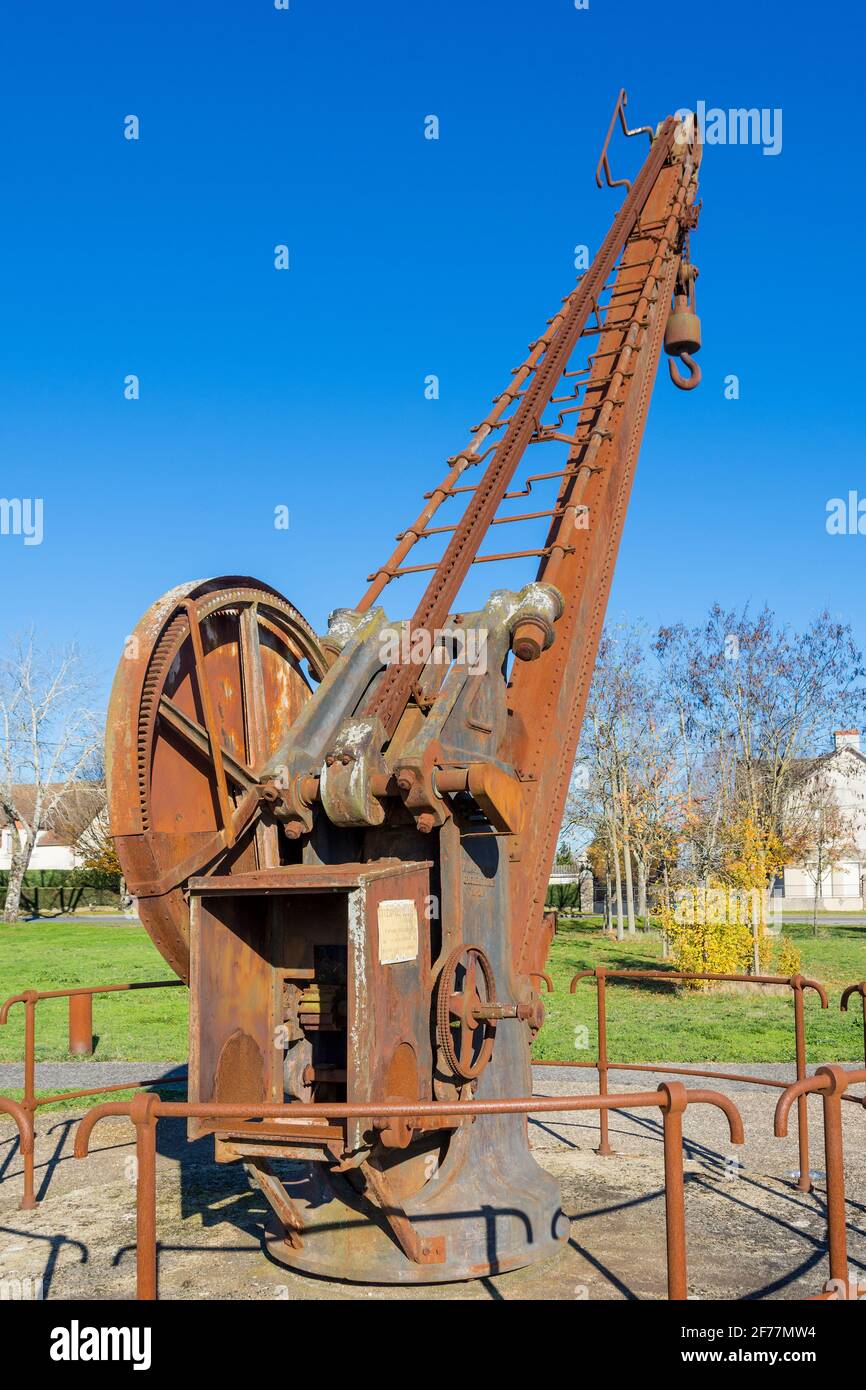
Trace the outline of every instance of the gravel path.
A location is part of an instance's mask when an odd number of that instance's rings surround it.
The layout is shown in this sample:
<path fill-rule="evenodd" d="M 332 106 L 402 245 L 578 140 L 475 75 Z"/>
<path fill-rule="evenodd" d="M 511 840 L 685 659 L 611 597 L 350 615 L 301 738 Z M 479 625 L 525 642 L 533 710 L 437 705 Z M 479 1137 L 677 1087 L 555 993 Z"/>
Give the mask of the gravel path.
<path fill-rule="evenodd" d="M 60 914 L 56 915 L 22 918 L 18 925 L 27 926 L 62 924 L 107 925 L 118 925 L 139 927 L 141 923 L 137 915 L 119 914 L 98 914 L 94 915 L 76 914 Z"/>
<path fill-rule="evenodd" d="M 93 1062 L 81 1061 L 60 1063 L 52 1062 L 36 1063 L 36 1090 L 55 1089 L 82 1089 L 103 1084 L 108 1085 L 126 1081 L 156 1080 L 175 1075 L 186 1070 L 186 1062 Z M 23 1087 L 23 1065 L 15 1063 L 1 1063 L 0 1068 L 0 1090 Z"/>
<path fill-rule="evenodd" d="M 539 1265 L 467 1284 L 386 1288 L 335 1284 L 294 1273 L 269 1257 L 261 1235 L 267 1209 L 238 1164 L 215 1164 L 211 1140 L 188 1141 L 183 1121 L 166 1120 L 160 1123 L 157 1166 L 160 1293 L 163 1298 L 489 1300 L 659 1299 L 665 1297 L 665 1241 L 661 1118 L 657 1110 L 629 1111 L 626 1106 L 610 1114 L 611 1158 L 597 1157 L 598 1119 L 596 1113 L 538 1114 L 530 1120 L 530 1139 L 537 1161 L 559 1180 L 572 1238 L 559 1254 Z M 816 1294 L 827 1277 L 824 1159 L 820 1100 L 810 1101 L 809 1118 L 814 1192 L 798 1193 L 790 1177 L 797 1164 L 796 1111 L 786 1140 L 773 1138 L 773 1113 L 779 1090 L 750 1083 L 724 1083 L 744 1118 L 745 1146 L 733 1149 L 724 1117 L 710 1105 L 692 1104 L 683 1116 L 689 1292 L 694 1299 L 794 1299 Z M 102 1122 L 88 1160 L 71 1157 L 76 1115 L 42 1113 L 37 1124 L 37 1187 L 41 1201 L 36 1211 L 20 1212 L 21 1161 L 13 1125 L 0 1119 L 0 1286 L 39 1280 L 45 1298 L 130 1298 L 134 1292 L 134 1136 L 128 1120 Z M 866 1275 L 866 1156 L 863 1109 L 851 1104 L 843 1110 L 849 1254 L 853 1273 Z M 108 1075 L 171 1071 L 170 1064 L 82 1063 L 44 1065 L 65 1085 Z M 598 1087 L 595 1071 L 540 1066 L 533 1070 L 538 1094 L 588 1093 Z M 655 1089 L 661 1076 L 631 1071 L 611 1076 L 614 1091 Z M 782 1064 L 731 1066 L 758 1079 L 788 1080 L 792 1069 Z"/>
<path fill-rule="evenodd" d="M 759 1080 L 771 1080 L 790 1084 L 795 1078 L 794 1062 L 764 1063 L 713 1062 L 687 1064 L 681 1063 L 656 1063 L 652 1072 L 613 1069 L 609 1075 L 609 1090 L 654 1089 L 664 1078 L 677 1079 L 687 1086 L 713 1088 L 712 1080 L 679 1075 L 665 1069 L 690 1065 L 711 1071 L 755 1077 L 756 1083 L 723 1081 L 717 1087 L 727 1092 L 753 1091 L 761 1088 L 756 1084 Z M 597 1090 L 597 1072 L 593 1069 L 547 1066 L 541 1063 L 533 1067 L 535 1090 L 549 1094 L 559 1094 Z M 848 1068 L 863 1068 L 862 1060 L 841 1063 Z M 852 1093 L 863 1095 L 863 1087 L 851 1087 Z M 810 1066 L 806 1069 L 811 1076 L 816 1067 Z M 581 1086 L 579 1078 L 587 1083 Z"/>
<path fill-rule="evenodd" d="M 36 1069 L 36 1089 L 59 1088 L 75 1089 L 130 1080 L 157 1080 L 184 1072 L 187 1063 L 180 1061 L 131 1062 L 83 1061 L 38 1063 Z M 597 1090 L 597 1073 L 592 1069 L 547 1066 L 541 1064 L 532 1068 L 536 1092 L 548 1095 L 592 1092 Z M 686 1085 L 712 1089 L 713 1081 L 681 1076 L 666 1071 L 667 1066 L 684 1065 L 659 1063 L 657 1072 L 615 1070 L 610 1073 L 609 1087 L 611 1091 L 642 1089 L 655 1089 L 666 1076 L 680 1080 Z M 788 1083 L 794 1079 L 793 1065 L 789 1063 L 755 1063 L 706 1063 L 707 1068 Z M 16 1063 L 0 1063 L 0 1090 L 21 1087 L 23 1083 L 23 1065 Z M 761 1090 L 759 1086 L 748 1083 L 719 1082 L 720 1089 L 731 1093 Z M 863 1094 L 863 1087 L 852 1087 L 852 1094 Z M 843 1064 L 851 1068 L 863 1065 L 858 1061 Z"/>

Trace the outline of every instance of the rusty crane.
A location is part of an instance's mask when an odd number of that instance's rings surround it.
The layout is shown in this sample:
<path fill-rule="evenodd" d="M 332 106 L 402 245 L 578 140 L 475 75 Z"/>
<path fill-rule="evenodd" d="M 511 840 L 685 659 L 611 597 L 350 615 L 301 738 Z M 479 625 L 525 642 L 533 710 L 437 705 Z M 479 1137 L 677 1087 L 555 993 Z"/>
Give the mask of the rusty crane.
<path fill-rule="evenodd" d="M 218 1161 L 242 1160 L 274 1210 L 271 1250 L 292 1267 L 344 1279 L 400 1283 L 472 1278 L 524 1265 L 557 1249 L 567 1231 L 556 1182 L 533 1159 L 522 1114 L 461 1115 L 461 1103 L 530 1094 L 530 1045 L 543 1017 L 539 986 L 551 936 L 545 894 L 652 387 L 663 346 L 675 384 L 689 390 L 700 378 L 692 356 L 701 343 L 688 238 L 697 220 L 698 134 L 691 119 L 629 130 L 620 93 L 595 176 L 627 191 L 599 251 L 447 471 L 355 607 L 335 610 L 321 639 L 275 588 L 235 575 L 181 586 L 161 598 L 141 620 L 119 666 L 110 703 L 108 753 L 111 822 L 122 867 L 146 929 L 172 967 L 190 986 L 190 1100 L 286 1104 L 278 1117 L 264 1121 L 190 1121 L 191 1133 L 214 1132 Z M 469 566 L 521 558 L 538 561 L 535 577 L 518 591 L 497 589 L 478 612 L 455 611 Z M 634 181 L 612 179 L 608 148 L 618 121 L 627 136 L 647 136 L 650 149 Z M 379 600 L 400 576 L 427 573 L 429 580 L 412 618 L 392 627 Z M 326 1107 L 372 1102 L 419 1103 L 423 1114 L 330 1118 Z M 480 550 L 504 525 L 533 525 L 540 533 L 531 548 Z"/>

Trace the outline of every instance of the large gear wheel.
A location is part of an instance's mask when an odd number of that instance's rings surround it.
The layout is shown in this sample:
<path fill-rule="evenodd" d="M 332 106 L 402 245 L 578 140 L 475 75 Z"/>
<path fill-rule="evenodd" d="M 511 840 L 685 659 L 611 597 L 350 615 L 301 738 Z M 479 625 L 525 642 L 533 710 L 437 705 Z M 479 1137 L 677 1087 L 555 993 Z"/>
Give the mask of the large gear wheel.
<path fill-rule="evenodd" d="M 231 576 L 186 584 L 169 592 L 150 608 L 126 642 L 111 694 L 107 721 L 106 764 L 111 828 L 129 891 L 137 898 L 140 918 L 163 956 L 184 980 L 189 973 L 188 908 L 183 888 L 188 879 L 218 866 L 220 874 L 280 865 L 284 841 L 256 791 L 258 774 L 273 756 L 311 693 L 308 676 L 318 681 L 327 667 L 315 633 L 292 605 L 273 589 L 255 579 Z"/>
<path fill-rule="evenodd" d="M 496 1019 L 477 1017 L 480 1009 L 497 1005 L 494 972 L 488 956 L 479 946 L 470 945 L 456 948 L 447 958 L 438 977 L 436 999 L 436 1031 L 437 1041 L 448 1067 L 456 1078 L 463 1082 L 477 1079 L 491 1059 L 496 1029 Z M 478 989 L 478 972 L 483 980 L 484 996 L 480 995 Z"/>

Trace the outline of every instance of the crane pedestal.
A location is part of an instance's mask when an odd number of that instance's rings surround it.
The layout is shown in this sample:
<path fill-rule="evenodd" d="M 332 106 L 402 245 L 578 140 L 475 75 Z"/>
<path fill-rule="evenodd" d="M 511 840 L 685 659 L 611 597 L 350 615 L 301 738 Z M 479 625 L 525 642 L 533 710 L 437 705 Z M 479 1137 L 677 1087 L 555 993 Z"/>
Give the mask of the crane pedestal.
<path fill-rule="evenodd" d="M 345 1175 L 329 1174 L 319 1165 L 294 1164 L 284 1183 L 304 1223 L 299 1247 L 292 1244 L 276 1214 L 269 1223 L 266 1244 L 270 1255 L 291 1268 L 318 1276 L 367 1284 L 422 1284 L 468 1280 L 507 1272 L 555 1255 L 567 1238 L 569 1224 L 561 1209 L 558 1183 L 533 1160 L 526 1142 L 523 1116 L 479 1116 L 463 1153 L 455 1153 L 416 1195 L 398 1204 L 419 1237 L 439 1259 L 418 1261 L 407 1257 L 381 1210 L 372 1209 Z"/>

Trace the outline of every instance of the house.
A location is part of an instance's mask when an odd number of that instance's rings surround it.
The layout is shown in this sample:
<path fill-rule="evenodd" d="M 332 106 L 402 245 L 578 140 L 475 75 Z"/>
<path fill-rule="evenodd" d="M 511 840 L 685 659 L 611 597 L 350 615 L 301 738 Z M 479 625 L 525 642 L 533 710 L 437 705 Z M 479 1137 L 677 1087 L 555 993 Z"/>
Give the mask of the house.
<path fill-rule="evenodd" d="M 549 876 L 549 889 L 560 889 L 559 894 L 548 894 L 548 898 L 557 906 L 563 905 L 567 902 L 585 913 L 593 912 L 594 882 L 591 870 L 585 855 L 576 858 L 558 853 Z"/>
<path fill-rule="evenodd" d="M 832 750 L 804 764 L 802 787 L 806 789 L 820 775 L 826 779 L 840 809 L 851 824 L 853 851 L 824 873 L 818 896 L 823 909 L 837 911 L 863 911 L 864 904 L 864 877 L 866 873 L 866 757 L 861 751 L 860 731 L 856 730 L 839 730 L 834 733 L 834 746 Z M 785 909 L 810 911 L 814 908 L 816 893 L 815 877 L 809 873 L 804 863 L 786 865 L 774 891 L 774 896 L 784 898 Z"/>
<path fill-rule="evenodd" d="M 28 867 L 30 871 L 47 870 L 67 870 L 80 866 L 84 857 L 80 844 L 82 837 L 103 812 L 104 792 L 98 783 L 84 782 L 74 784 L 64 792 L 62 787 L 50 786 L 45 790 L 49 798 L 61 792 L 61 798 L 52 816 L 50 825 L 40 831 Z M 0 809 L 0 871 L 10 870 L 14 836 L 22 834 L 20 824 L 12 825 Z M 35 791 L 32 783 L 13 786 L 13 801 L 25 818 L 32 813 Z"/>

